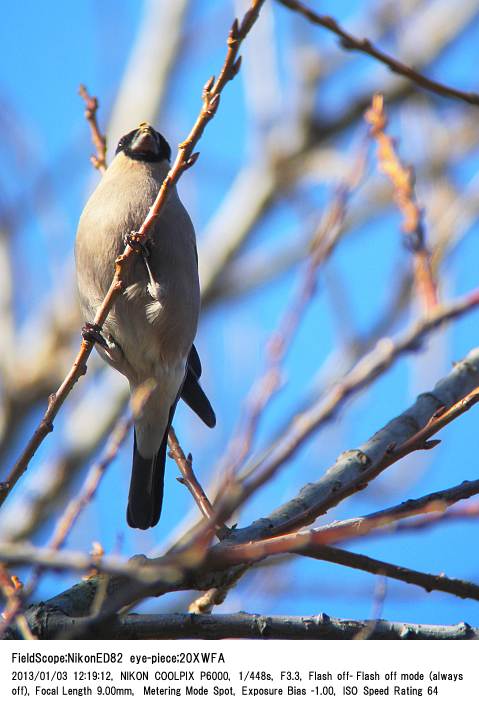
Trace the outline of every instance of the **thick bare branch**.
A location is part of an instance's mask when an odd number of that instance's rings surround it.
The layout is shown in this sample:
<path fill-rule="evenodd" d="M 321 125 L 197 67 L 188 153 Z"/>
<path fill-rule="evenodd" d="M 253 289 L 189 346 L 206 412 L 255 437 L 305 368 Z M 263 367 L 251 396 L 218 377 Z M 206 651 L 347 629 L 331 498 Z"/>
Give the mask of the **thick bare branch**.
<path fill-rule="evenodd" d="M 479 373 L 478 369 L 479 351 L 474 349 L 467 358 L 457 365 L 455 371 L 439 383 L 434 391 L 419 397 L 417 404 L 384 428 L 382 438 L 378 434 L 361 449 L 345 453 L 318 483 L 306 487 L 298 498 L 285 506 L 288 529 L 294 529 L 293 520 L 301 520 L 302 527 L 358 489 L 362 488 L 376 475 L 404 455 L 423 446 L 422 430 L 440 406 L 453 407 L 462 396 L 470 393 L 479 383 Z M 268 480 L 321 426 L 330 421 L 345 401 L 355 393 L 378 378 L 401 355 L 420 347 L 425 336 L 444 323 L 479 305 L 479 290 L 447 306 L 438 307 L 427 317 L 418 321 L 403 335 L 394 341 L 383 340 L 351 370 L 326 398 L 295 417 L 288 431 L 262 455 L 259 462 L 251 464 L 240 477 L 242 481 L 241 489 L 234 489 L 234 508 L 247 499 Z M 349 465 L 339 474 L 341 460 L 354 461 L 356 472 L 351 478 Z M 400 431 L 407 449 L 398 447 Z M 317 505 L 310 504 L 319 490 L 323 491 L 319 496 Z M 290 516 L 295 505 L 300 510 L 299 515 Z M 382 451 L 380 468 L 377 458 L 379 450 Z M 412 435 L 419 431 L 418 438 L 410 441 Z M 271 523 L 271 518 L 265 521 L 265 530 Z M 393 454 L 391 447 L 393 443 L 397 446 Z M 466 390 L 462 386 L 466 381 L 469 385 Z M 326 500 L 321 499 L 327 488 Z"/>
<path fill-rule="evenodd" d="M 452 626 L 429 625 L 394 622 L 385 620 L 369 621 L 344 620 L 331 617 L 323 613 L 313 616 L 276 616 L 242 613 L 233 614 L 198 615 L 181 613 L 162 615 L 133 614 L 114 619 L 98 633 L 92 633 L 93 637 L 120 640 L 138 640 L 179 639 L 193 638 L 214 640 L 226 638 L 250 639 L 341 640 L 354 639 L 359 632 L 368 629 L 372 623 L 374 628 L 368 635 L 368 639 L 387 640 L 454 640 L 479 639 L 479 629 L 462 622 Z M 32 629 L 40 640 L 69 636 L 80 619 L 66 616 L 54 608 L 45 607 L 35 615 Z M 9 638 L 16 637 L 14 633 L 10 633 Z"/>

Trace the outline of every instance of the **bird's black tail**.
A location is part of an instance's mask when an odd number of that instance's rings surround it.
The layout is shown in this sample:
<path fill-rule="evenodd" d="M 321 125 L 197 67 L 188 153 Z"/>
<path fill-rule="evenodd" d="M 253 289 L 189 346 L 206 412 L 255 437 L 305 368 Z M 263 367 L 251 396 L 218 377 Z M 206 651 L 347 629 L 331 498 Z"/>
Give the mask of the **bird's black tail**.
<path fill-rule="evenodd" d="M 169 425 L 166 430 L 159 450 L 152 458 L 146 459 L 142 457 L 138 451 L 135 433 L 134 440 L 133 461 L 127 511 L 127 521 L 130 527 L 144 529 L 155 526 L 158 522 L 160 517 L 162 506 L 166 457 L 167 442 Z"/>

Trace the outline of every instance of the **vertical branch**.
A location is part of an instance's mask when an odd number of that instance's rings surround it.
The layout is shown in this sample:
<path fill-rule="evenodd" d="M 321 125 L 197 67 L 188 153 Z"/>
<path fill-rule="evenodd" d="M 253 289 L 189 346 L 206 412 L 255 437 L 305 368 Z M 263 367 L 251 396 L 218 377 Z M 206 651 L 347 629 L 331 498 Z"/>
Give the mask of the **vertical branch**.
<path fill-rule="evenodd" d="M 432 270 L 429 252 L 426 245 L 425 232 L 422 217 L 422 212 L 417 203 L 414 187 L 414 177 L 412 168 L 404 166 L 396 152 L 393 139 L 385 131 L 388 121 L 384 108 L 384 100 L 382 95 L 376 94 L 373 98 L 372 105 L 365 114 L 365 118 L 371 127 L 371 134 L 377 143 L 377 151 L 378 163 L 381 170 L 390 180 L 394 188 L 394 199 L 403 216 L 402 230 L 405 235 L 407 248 L 413 253 L 414 263 L 414 278 L 417 292 L 425 313 L 429 312 L 438 304 L 437 287 Z"/>
<path fill-rule="evenodd" d="M 381 617 L 383 607 L 387 591 L 387 577 L 380 576 L 377 580 L 375 587 L 373 596 L 372 619 L 355 635 L 353 639 L 358 640 L 368 640 L 373 636 Z"/>
<path fill-rule="evenodd" d="M 85 86 L 81 83 L 78 91 L 85 103 L 85 117 L 90 127 L 91 133 L 92 141 L 96 149 L 96 155 L 92 155 L 90 159 L 94 167 L 102 173 L 106 171 L 106 137 L 100 131 L 97 120 L 97 113 L 99 105 L 97 97 L 90 96 Z"/>

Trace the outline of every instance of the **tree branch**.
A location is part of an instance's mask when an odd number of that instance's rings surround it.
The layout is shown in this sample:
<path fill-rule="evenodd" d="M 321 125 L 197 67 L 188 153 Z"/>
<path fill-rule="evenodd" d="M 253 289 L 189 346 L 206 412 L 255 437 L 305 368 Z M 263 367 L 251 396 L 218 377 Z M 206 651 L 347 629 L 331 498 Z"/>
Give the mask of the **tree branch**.
<path fill-rule="evenodd" d="M 284 310 L 278 327 L 269 338 L 266 347 L 264 371 L 253 385 L 247 398 L 243 420 L 238 427 L 237 433 L 232 440 L 224 460 L 220 463 L 223 479 L 227 480 L 236 474 L 250 452 L 261 418 L 267 407 L 282 385 L 282 366 L 306 311 L 316 293 L 319 269 L 332 255 L 341 237 L 343 224 L 347 213 L 348 202 L 363 177 L 366 160 L 366 151 L 363 145 L 352 162 L 350 170 L 335 191 L 334 196 L 316 227 L 311 239 L 309 252 L 304 270 L 300 278 L 298 288 Z"/>
<path fill-rule="evenodd" d="M 443 514 L 447 508 L 461 500 L 467 499 L 479 493 L 479 479 L 471 481 L 465 481 L 459 485 L 425 495 L 416 499 L 410 499 L 402 503 L 368 515 L 347 520 L 333 522 L 327 525 L 317 528 L 317 532 L 332 529 L 349 529 L 362 536 L 363 524 L 368 534 L 374 529 L 396 525 L 399 520 L 413 516 L 436 513 Z"/>
<path fill-rule="evenodd" d="M 235 530 L 233 537 L 238 542 L 272 536 L 303 527 L 356 491 L 365 487 L 371 479 L 405 455 L 424 446 L 425 441 L 442 425 L 447 425 L 449 416 L 462 414 L 476 400 L 479 383 L 479 349 L 475 349 L 461 362 L 457 364 L 449 375 L 438 382 L 434 390 L 419 395 L 415 404 L 391 421 L 358 448 L 344 452 L 317 482 L 306 485 L 297 496 L 267 516 L 242 529 Z M 442 413 L 440 407 L 448 407 Z M 298 425 L 298 434 L 303 431 Z"/>
<path fill-rule="evenodd" d="M 298 528 L 310 522 L 346 497 L 364 486 L 384 469 L 408 453 L 424 446 L 425 434 L 435 432 L 448 422 L 441 415 L 423 431 L 430 418 L 442 407 L 454 407 L 454 417 L 467 410 L 457 401 L 479 385 L 479 350 L 473 350 L 447 378 L 438 383 L 434 391 L 420 396 L 417 403 L 397 419 L 391 422 L 359 450 L 346 452 L 318 483 L 306 487 L 301 493 L 301 498 L 286 504 L 285 509 L 288 529 Z M 228 515 L 228 508 L 237 508 L 277 472 L 279 468 L 323 425 L 331 420 L 348 398 L 377 379 L 400 355 L 420 347 L 424 337 L 444 323 L 479 305 L 479 290 L 454 303 L 436 308 L 429 316 L 419 320 L 396 341 L 382 340 L 337 384 L 326 398 L 294 417 L 289 429 L 260 458 L 260 462 L 254 462 L 240 475 L 241 489 L 238 482 L 230 500 L 221 490 L 214 508 L 218 509 L 220 496 L 224 515 Z M 357 473 L 349 483 L 348 465 L 344 468 L 345 477 L 338 472 L 341 459 L 354 463 Z M 263 521 L 269 537 L 276 525 L 268 519 Z M 320 502 L 311 505 L 312 498 L 316 496 L 318 490 L 322 490 Z M 468 403 L 468 408 L 477 401 L 474 393 Z M 294 506 L 300 509 L 299 515 L 290 515 Z M 377 458 L 380 449 L 381 457 Z"/>
<path fill-rule="evenodd" d="M 209 500 L 194 472 L 192 465 L 192 459 L 191 454 L 185 456 L 184 452 L 180 445 L 173 427 L 171 427 L 168 436 L 169 455 L 176 463 L 183 477 L 177 478 L 178 482 L 184 484 L 190 492 L 200 511 L 205 519 L 211 521 L 215 527 L 216 536 L 221 540 L 229 535 L 230 530 L 223 524 L 216 525 L 214 520 L 215 516 L 213 509 Z"/>
<path fill-rule="evenodd" d="M 338 548 L 333 548 L 327 545 L 348 539 L 348 533 L 333 529 L 320 532 L 316 530 L 281 536 L 254 542 L 213 549 L 206 559 L 205 566 L 213 570 L 223 570 L 227 564 L 231 567 L 241 564 L 252 564 L 274 555 L 290 553 L 326 561 L 361 570 L 422 587 L 428 592 L 436 590 L 462 598 L 471 598 L 479 601 L 479 585 L 461 579 L 449 578 L 441 574 L 429 574 Z M 354 539 L 358 535 L 349 532 Z M 363 535 L 367 534 L 363 527 Z"/>
<path fill-rule="evenodd" d="M 85 86 L 80 84 L 79 89 L 79 93 L 85 103 L 85 117 L 90 127 L 91 133 L 92 141 L 96 149 L 96 154 L 90 157 L 93 166 L 103 174 L 106 170 L 106 152 L 107 148 L 105 136 L 101 134 L 98 124 L 96 115 L 99 105 L 98 98 L 90 96 Z"/>
<path fill-rule="evenodd" d="M 203 89 L 203 104 L 199 115 L 188 137 L 180 145 L 176 158 L 163 183 L 145 219 L 135 234 L 139 243 L 145 243 L 170 193 L 183 173 L 192 167 L 200 154 L 192 152 L 209 122 L 214 116 L 218 107 L 221 93 L 227 83 L 235 77 L 240 67 L 239 48 L 258 16 L 264 0 L 252 0 L 251 8 L 245 14 L 240 25 L 236 19 L 229 34 L 227 55 L 217 80 L 212 76 Z M 93 347 L 93 342 L 83 340 L 80 350 L 69 373 L 55 394 L 51 395 L 46 413 L 17 462 L 12 469 L 7 479 L 0 488 L 0 505 L 4 502 L 9 493 L 27 468 L 30 461 L 45 438 L 53 429 L 53 421 L 68 395 L 80 377 L 86 373 L 86 364 Z M 122 279 L 124 270 L 129 261 L 136 257 L 135 251 L 129 244 L 115 262 L 115 275 L 108 291 L 96 314 L 93 325 L 100 329 L 103 325 L 114 303 L 123 291 Z"/>
<path fill-rule="evenodd" d="M 369 639 L 380 640 L 454 640 L 479 639 L 479 629 L 462 622 L 452 626 L 429 625 L 394 622 L 384 620 L 366 621 L 344 620 L 331 617 L 323 613 L 313 616 L 273 616 L 242 613 L 202 615 L 180 613 L 159 615 L 145 614 L 131 614 L 114 619 L 99 631 L 95 629 L 89 637 L 117 640 L 201 639 L 216 640 L 226 638 L 302 640 L 352 640 L 361 632 L 367 630 Z M 45 640 L 68 636 L 74 631 L 79 619 L 66 616 L 54 608 L 46 606 L 35 615 L 32 630 L 39 639 Z M 7 639 L 13 639 L 17 636 L 11 630 Z"/>
<path fill-rule="evenodd" d="M 298 0 L 278 0 L 279 3 L 303 16 L 312 23 L 323 27 L 339 37 L 341 47 L 348 51 L 358 51 L 374 58 L 386 66 L 393 72 L 409 79 L 422 88 L 447 98 L 458 99 L 472 105 L 479 105 L 479 94 L 472 92 L 465 92 L 458 89 L 433 80 L 417 72 L 411 67 L 403 63 L 375 47 L 368 39 L 359 39 L 342 28 L 334 18 L 318 14 Z"/>
<path fill-rule="evenodd" d="M 438 305 L 437 288 L 433 275 L 431 266 L 430 255 L 427 249 L 422 211 L 418 206 L 413 183 L 413 169 L 403 165 L 396 151 L 393 140 L 385 131 L 388 121 L 384 106 L 383 95 L 377 94 L 373 97 L 371 108 L 365 113 L 365 118 L 371 127 L 371 135 L 377 143 L 377 158 L 380 170 L 391 180 L 394 188 L 394 199 L 403 216 L 402 231 L 406 238 L 406 246 L 412 252 L 414 259 L 414 271 L 416 288 L 425 312 L 429 312 Z"/>

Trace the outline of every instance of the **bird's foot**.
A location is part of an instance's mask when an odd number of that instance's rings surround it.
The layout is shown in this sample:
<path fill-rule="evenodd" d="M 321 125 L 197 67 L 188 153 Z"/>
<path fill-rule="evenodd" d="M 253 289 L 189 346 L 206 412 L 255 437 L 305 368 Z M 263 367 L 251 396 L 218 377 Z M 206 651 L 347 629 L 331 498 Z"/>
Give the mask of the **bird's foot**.
<path fill-rule="evenodd" d="M 148 246 L 148 239 L 144 242 L 142 242 L 142 236 L 139 232 L 131 231 L 123 236 L 123 239 L 125 246 L 129 246 L 135 253 L 142 255 L 145 259 L 149 257 L 150 253 Z"/>
<path fill-rule="evenodd" d="M 85 341 L 90 342 L 94 344 L 98 344 L 106 350 L 108 350 L 108 344 L 105 339 L 101 333 L 101 328 L 97 325 L 93 323 L 86 322 L 82 329 L 82 336 Z"/>

